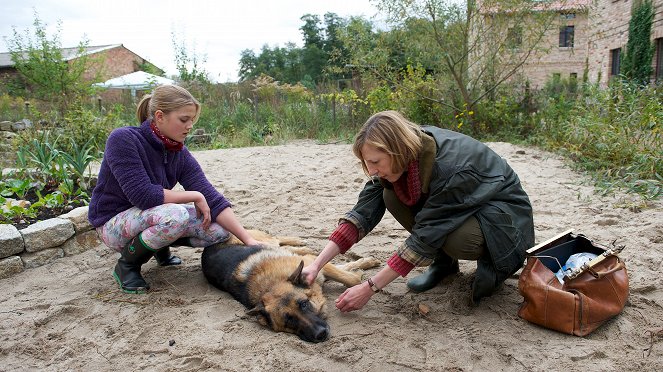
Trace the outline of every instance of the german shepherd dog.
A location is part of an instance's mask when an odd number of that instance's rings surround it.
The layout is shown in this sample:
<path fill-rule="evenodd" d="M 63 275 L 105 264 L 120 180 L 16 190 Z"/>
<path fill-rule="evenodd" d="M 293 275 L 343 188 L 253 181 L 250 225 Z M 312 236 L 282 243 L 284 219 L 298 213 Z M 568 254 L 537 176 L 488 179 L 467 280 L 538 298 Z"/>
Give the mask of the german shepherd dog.
<path fill-rule="evenodd" d="M 363 258 L 340 267 L 330 264 L 325 265 L 317 279 L 310 287 L 301 280 L 301 273 L 304 266 L 310 264 L 315 258 L 313 251 L 303 246 L 303 242 L 297 238 L 273 237 L 261 232 L 252 230 L 251 235 L 266 246 L 246 246 L 234 237 L 228 242 L 205 247 L 201 257 L 203 274 L 213 286 L 230 294 L 238 301 L 248 308 L 247 314 L 258 318 L 260 324 L 270 327 L 273 331 L 294 333 L 304 341 L 313 342 L 321 342 L 327 340 L 330 334 L 330 328 L 325 319 L 325 298 L 322 293 L 322 282 L 327 278 L 341 283 L 348 287 L 358 284 L 362 281 L 362 274 L 351 270 L 372 268 L 378 265 L 379 261 L 373 258 Z M 288 249 L 282 246 L 286 245 L 292 246 Z"/>

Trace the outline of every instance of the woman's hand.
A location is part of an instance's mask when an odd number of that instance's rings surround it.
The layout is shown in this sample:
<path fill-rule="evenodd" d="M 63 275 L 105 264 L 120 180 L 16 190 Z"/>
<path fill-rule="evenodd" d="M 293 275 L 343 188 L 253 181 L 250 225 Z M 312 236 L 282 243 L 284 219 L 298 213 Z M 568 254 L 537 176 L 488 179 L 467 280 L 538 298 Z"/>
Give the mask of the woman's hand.
<path fill-rule="evenodd" d="M 362 309 L 370 299 L 374 293 L 366 281 L 345 290 L 335 301 L 336 308 L 343 312 L 347 312 Z"/>
<path fill-rule="evenodd" d="M 307 285 L 311 286 L 317 277 L 319 272 L 319 268 L 313 264 L 304 267 L 302 270 L 300 277 Z"/>

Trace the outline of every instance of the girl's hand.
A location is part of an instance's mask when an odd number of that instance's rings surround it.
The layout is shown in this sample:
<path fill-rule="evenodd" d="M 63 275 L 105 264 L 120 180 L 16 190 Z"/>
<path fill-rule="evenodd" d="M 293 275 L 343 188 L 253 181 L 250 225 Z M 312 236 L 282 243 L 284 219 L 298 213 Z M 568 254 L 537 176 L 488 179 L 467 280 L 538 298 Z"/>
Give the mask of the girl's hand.
<path fill-rule="evenodd" d="M 245 241 L 243 241 L 244 244 L 248 246 L 265 246 L 260 242 L 258 241 L 251 237 L 252 238 L 249 238 Z"/>
<path fill-rule="evenodd" d="M 197 217 L 202 218 L 203 220 L 202 225 L 205 230 L 210 226 L 211 222 L 211 211 L 209 206 L 205 198 L 202 193 L 197 192 L 198 196 L 194 201 L 194 205 L 196 209 Z"/>
<path fill-rule="evenodd" d="M 374 293 L 366 281 L 345 290 L 335 301 L 336 308 L 343 312 L 347 312 L 362 309 L 370 299 Z"/>

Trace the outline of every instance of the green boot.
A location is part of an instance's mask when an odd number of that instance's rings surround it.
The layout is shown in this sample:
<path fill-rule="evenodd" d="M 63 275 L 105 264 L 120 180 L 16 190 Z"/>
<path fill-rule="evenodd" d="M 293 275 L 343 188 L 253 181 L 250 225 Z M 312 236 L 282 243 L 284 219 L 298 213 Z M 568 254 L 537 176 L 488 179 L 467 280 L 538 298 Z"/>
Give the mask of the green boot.
<path fill-rule="evenodd" d="M 436 258 L 431 264 L 426 272 L 407 281 L 407 287 L 414 292 L 423 292 L 431 289 L 436 286 L 446 277 L 459 272 L 459 267 L 458 260 L 447 255 L 445 254 Z"/>
<path fill-rule="evenodd" d="M 123 291 L 127 293 L 139 294 L 144 293 L 149 289 L 149 284 L 143 278 L 140 273 L 142 265 L 149 261 L 151 257 L 155 254 L 155 251 L 149 247 L 142 241 L 141 233 L 130 241 L 123 249 L 114 270 L 113 275 Z"/>

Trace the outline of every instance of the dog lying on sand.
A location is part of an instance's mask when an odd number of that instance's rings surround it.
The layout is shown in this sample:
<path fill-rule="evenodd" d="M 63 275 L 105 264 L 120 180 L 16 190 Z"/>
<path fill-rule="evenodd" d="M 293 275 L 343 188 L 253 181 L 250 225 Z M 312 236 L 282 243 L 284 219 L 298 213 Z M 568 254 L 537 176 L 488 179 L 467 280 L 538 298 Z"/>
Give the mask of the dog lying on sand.
<path fill-rule="evenodd" d="M 296 334 L 303 340 L 310 342 L 321 342 L 327 340 L 330 334 L 330 328 L 325 319 L 325 298 L 322 292 L 322 284 L 325 279 L 333 280 L 350 287 L 360 283 L 362 279 L 362 273 L 353 270 L 373 268 L 379 265 L 379 261 L 373 258 L 363 258 L 340 267 L 330 264 L 325 265 L 317 279 L 311 286 L 307 286 L 300 278 L 303 267 L 315 259 L 314 252 L 306 247 L 300 239 L 287 237 L 273 237 L 263 232 L 251 230 L 251 235 L 266 246 L 245 246 L 233 236 L 228 242 L 205 247 L 202 256 L 202 270 L 207 280 L 214 286 L 229 293 L 238 301 L 248 308 L 247 314 L 257 316 L 259 322 L 277 332 L 287 332 Z"/>

